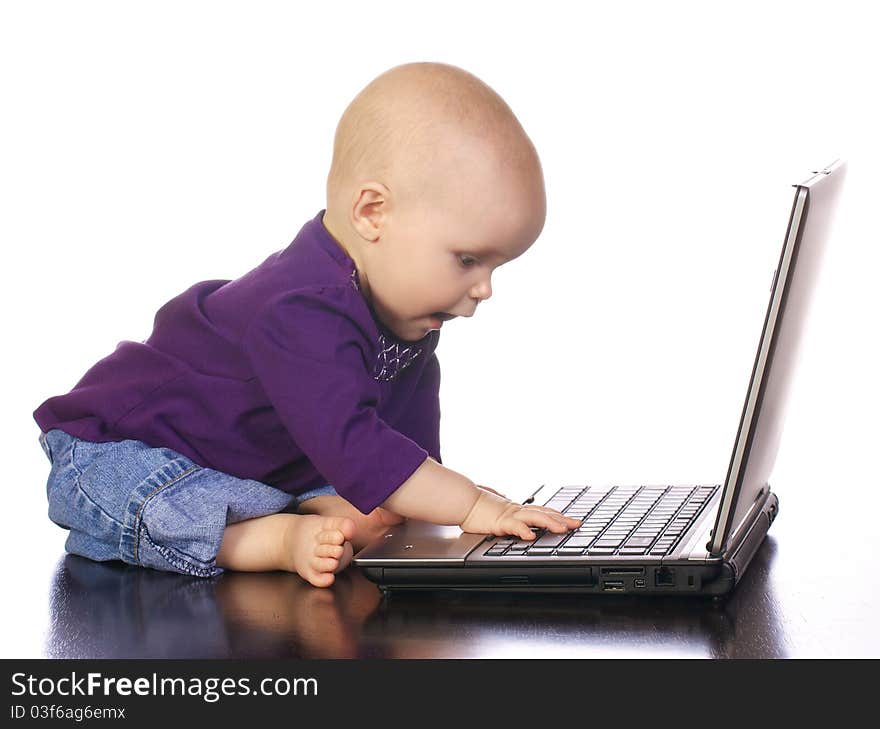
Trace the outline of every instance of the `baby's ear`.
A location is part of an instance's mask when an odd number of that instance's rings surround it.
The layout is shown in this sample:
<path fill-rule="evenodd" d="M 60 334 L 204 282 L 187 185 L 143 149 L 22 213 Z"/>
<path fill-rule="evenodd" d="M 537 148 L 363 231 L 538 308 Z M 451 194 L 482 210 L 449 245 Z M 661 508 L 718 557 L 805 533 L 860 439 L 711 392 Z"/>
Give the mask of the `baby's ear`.
<path fill-rule="evenodd" d="M 366 240 L 372 242 L 377 240 L 382 232 L 382 228 L 386 218 L 387 208 L 386 202 L 389 190 L 380 182 L 367 181 L 361 184 L 361 188 L 359 192 L 352 211 L 352 224 L 360 235 Z"/>

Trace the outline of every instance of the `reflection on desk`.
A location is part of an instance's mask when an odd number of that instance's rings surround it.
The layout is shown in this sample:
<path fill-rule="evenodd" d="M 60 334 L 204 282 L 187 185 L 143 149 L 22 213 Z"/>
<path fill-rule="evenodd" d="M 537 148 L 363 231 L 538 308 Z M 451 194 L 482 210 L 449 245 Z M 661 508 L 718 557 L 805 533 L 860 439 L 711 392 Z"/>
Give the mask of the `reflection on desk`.
<path fill-rule="evenodd" d="M 550 657 L 641 656 L 720 657 L 774 657 L 788 654 L 778 607 L 768 575 L 777 548 L 772 537 L 768 537 L 736 592 L 722 600 L 682 597 L 641 598 L 597 595 L 554 595 L 436 592 L 383 594 L 354 567 L 340 574 L 331 589 L 315 588 L 295 575 L 283 573 L 227 573 L 209 580 L 130 567 L 120 563 L 98 563 L 69 554 L 60 561 L 54 577 L 46 655 L 55 658 L 92 657 L 213 658 Z"/>

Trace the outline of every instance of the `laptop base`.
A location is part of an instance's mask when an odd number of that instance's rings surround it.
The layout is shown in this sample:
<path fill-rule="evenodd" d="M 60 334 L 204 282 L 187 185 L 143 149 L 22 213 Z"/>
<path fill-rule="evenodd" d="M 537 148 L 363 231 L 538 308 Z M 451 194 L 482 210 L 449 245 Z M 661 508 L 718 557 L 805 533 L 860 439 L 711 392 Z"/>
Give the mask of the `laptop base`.
<path fill-rule="evenodd" d="M 354 559 L 366 577 L 377 584 L 382 591 L 436 591 L 440 590 L 531 593 L 572 593 L 606 595 L 662 595 L 723 596 L 734 589 L 760 546 L 778 512 L 778 498 L 771 491 L 749 527 L 730 554 L 698 560 L 675 557 L 628 559 L 624 558 L 564 560 L 554 559 L 511 560 L 495 565 L 465 561 L 452 564 L 421 562 L 417 560 L 389 561 L 382 565 L 370 564 L 368 559 Z"/>

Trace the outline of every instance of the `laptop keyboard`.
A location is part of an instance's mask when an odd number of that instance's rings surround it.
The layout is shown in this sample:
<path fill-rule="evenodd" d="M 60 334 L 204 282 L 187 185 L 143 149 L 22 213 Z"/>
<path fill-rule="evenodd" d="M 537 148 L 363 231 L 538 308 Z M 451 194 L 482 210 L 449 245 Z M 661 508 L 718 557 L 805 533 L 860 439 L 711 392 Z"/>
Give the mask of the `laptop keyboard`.
<path fill-rule="evenodd" d="M 660 556 L 670 554 L 719 486 L 651 486 L 561 487 L 545 505 L 584 522 L 577 530 L 560 534 L 535 528 L 536 538 L 530 542 L 516 537 L 489 537 L 493 544 L 484 554 L 488 556 L 581 556 L 585 555 Z"/>

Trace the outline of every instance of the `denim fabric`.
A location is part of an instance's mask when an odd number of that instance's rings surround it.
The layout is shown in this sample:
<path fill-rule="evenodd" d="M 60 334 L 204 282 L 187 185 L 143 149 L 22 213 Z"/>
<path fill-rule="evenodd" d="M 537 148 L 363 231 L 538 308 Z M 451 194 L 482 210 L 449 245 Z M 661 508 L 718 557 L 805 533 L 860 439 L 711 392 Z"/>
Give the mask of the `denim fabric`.
<path fill-rule="evenodd" d="M 294 511 L 305 499 L 337 492 L 328 484 L 296 496 L 255 480 L 242 479 L 195 464 L 192 460 L 168 448 L 155 448 L 136 440 L 102 443 L 81 440 L 55 428 L 39 436 L 40 444 L 52 464 L 47 486 L 50 520 L 70 531 L 65 547 L 68 552 L 99 561 L 119 559 L 130 564 L 209 578 L 224 571 L 214 563 L 226 525 L 283 511 Z"/>

